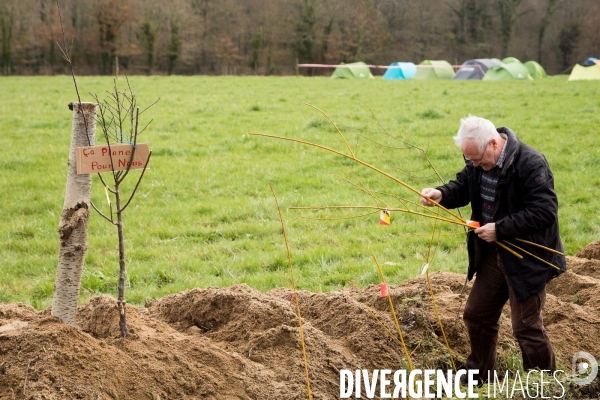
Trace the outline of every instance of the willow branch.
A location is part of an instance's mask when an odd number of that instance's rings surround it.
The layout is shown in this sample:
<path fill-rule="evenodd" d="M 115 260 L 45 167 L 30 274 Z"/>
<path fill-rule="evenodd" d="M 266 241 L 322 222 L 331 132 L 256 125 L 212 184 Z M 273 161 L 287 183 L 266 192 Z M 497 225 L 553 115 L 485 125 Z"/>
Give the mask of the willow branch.
<path fill-rule="evenodd" d="M 560 268 L 549 262 L 531 253 L 516 245 L 505 240 L 503 240 L 503 242 L 516 248 L 517 249 L 530 256 L 560 271 Z"/>
<path fill-rule="evenodd" d="M 447 339 L 441 318 L 438 311 L 436 302 L 435 297 L 427 268 L 425 271 L 427 284 L 429 289 L 430 294 L 435 315 L 442 334 L 447 351 L 451 361 L 451 363 L 455 372 L 457 371 L 452 352 Z M 433 258 L 437 252 L 439 245 L 440 237 L 439 232 L 436 246 L 433 255 L 431 255 L 431 250 L 433 243 L 433 241 L 437 227 L 437 221 L 435 221 L 429 246 L 428 251 L 426 258 L 427 266 L 432 262 Z"/>
<path fill-rule="evenodd" d="M 304 102 L 303 104 L 304 104 L 322 113 L 330 122 L 334 127 L 339 134 L 346 145 L 352 156 L 352 158 L 356 158 L 350 146 L 341 132 L 333 120 L 323 111 L 315 106 L 312 105 L 308 103 Z"/>
<path fill-rule="evenodd" d="M 389 207 L 389 205 L 384 201 L 373 195 L 371 191 L 363 187 L 361 187 L 354 183 L 332 172 L 327 172 L 334 176 L 343 181 L 351 185 L 357 190 L 367 194 L 373 199 L 376 205 L 383 204 L 387 207 Z"/>
<path fill-rule="evenodd" d="M 418 191 L 402 181 L 370 164 L 367 163 L 353 156 L 350 156 L 346 154 L 328 147 L 313 143 L 297 139 L 267 134 L 250 132 L 249 134 L 255 136 L 259 136 L 291 141 L 319 148 L 350 159 L 379 173 L 383 175 L 408 189 L 418 195 L 418 196 L 426 199 L 436 206 L 440 208 L 448 213 L 459 221 L 465 221 L 463 219 L 454 213 Z"/>
<path fill-rule="evenodd" d="M 390 337 L 394 340 L 401 346 L 402 346 L 402 342 L 384 325 L 377 317 L 374 313 L 372 309 L 367 305 L 364 305 L 367 310 L 380 326 L 384 328 L 384 329 Z"/>
<path fill-rule="evenodd" d="M 551 252 L 559 255 L 564 256 L 564 253 L 558 251 L 539 244 L 522 239 L 517 238 L 513 239 L 527 244 L 528 244 L 544 249 Z"/>
<path fill-rule="evenodd" d="M 469 227 L 467 228 L 475 229 L 465 223 L 464 223 L 451 219 L 428 214 L 420 213 L 412 210 L 397 208 L 388 208 L 376 206 L 314 206 L 302 207 L 296 206 L 298 207 L 290 207 L 290 209 L 370 209 L 385 210 L 397 212 L 402 212 L 425 217 L 435 219 L 454 224 Z"/>
<path fill-rule="evenodd" d="M 355 174 L 348 168 L 336 160 L 335 161 L 335 162 L 353 176 L 360 184 L 365 190 L 367 194 L 372 197 L 376 204 L 378 200 L 383 203 L 387 206 L 389 206 L 386 202 L 379 199 L 375 196 L 372 193 L 367 187 L 367 185 L 360 180 L 356 174 Z M 348 183 L 352 183 L 348 181 Z"/>
<path fill-rule="evenodd" d="M 299 217 L 300 219 L 317 220 L 338 220 L 355 219 L 375 214 L 381 212 L 378 210 L 375 211 L 359 215 L 346 217 L 333 218 L 317 217 L 309 217 L 303 216 Z"/>
<path fill-rule="evenodd" d="M 523 256 L 514 251 L 499 241 L 495 241 L 496 244 L 504 249 L 510 253 L 516 256 L 517 258 L 522 259 L 523 257 Z"/>
<path fill-rule="evenodd" d="M 295 301 L 299 326 L 301 343 L 302 349 L 305 373 L 308 397 L 309 400 L 312 400 L 312 396 L 311 392 L 307 356 L 305 346 L 304 333 L 297 291 L 293 269 L 291 254 L 281 211 L 275 192 L 271 184 L 269 183 L 277 207 L 285 243 L 292 282 L 293 290 L 293 294 Z"/>
<path fill-rule="evenodd" d="M 398 335 L 402 344 L 402 345 L 411 373 L 413 369 L 413 366 L 411 360 L 410 355 L 404 341 L 402 333 L 395 311 L 392 299 L 388 289 L 387 296 L 391 311 L 396 327 Z M 380 265 L 375 255 L 373 254 L 373 258 L 377 266 L 380 276 L 382 284 L 387 284 L 386 280 Z"/>

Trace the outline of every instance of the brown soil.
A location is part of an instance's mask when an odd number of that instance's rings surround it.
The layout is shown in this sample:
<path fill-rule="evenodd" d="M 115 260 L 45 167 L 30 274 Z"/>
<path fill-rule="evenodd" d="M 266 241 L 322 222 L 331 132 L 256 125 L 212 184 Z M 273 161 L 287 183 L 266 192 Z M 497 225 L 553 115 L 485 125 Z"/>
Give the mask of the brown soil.
<path fill-rule="evenodd" d="M 120 340 L 116 301 L 110 296 L 98 296 L 79 308 L 76 327 L 66 325 L 51 316 L 49 310 L 37 311 L 21 304 L 0 304 L 0 399 L 306 399 L 306 386 L 298 324 L 291 290 L 279 288 L 263 294 L 243 284 L 225 288 L 196 289 L 165 297 L 141 308 L 127 306 L 130 337 Z M 380 298 L 378 284 L 363 289 L 348 289 L 327 293 L 299 292 L 312 391 L 314 399 L 339 398 L 339 369 L 405 369 L 407 364 L 401 347 L 387 330 L 396 333 L 387 298 Z M 600 320 L 599 261 L 568 257 L 569 272 L 549 284 L 544 314 L 545 324 L 563 368 L 570 368 L 570 357 L 579 349 L 600 356 Z M 423 368 L 449 368 L 450 362 L 436 319 L 425 278 L 421 277 L 391 287 L 390 291 L 414 365 Z M 470 348 L 461 313 L 470 284 L 462 294 L 464 275 L 449 273 L 432 273 L 430 277 L 446 334 L 459 366 L 463 364 Z M 510 328 L 510 310 L 506 306 L 501 321 L 499 355 L 501 361 L 518 351 Z"/>
<path fill-rule="evenodd" d="M 579 258 L 583 258 L 596 260 L 600 260 L 600 241 L 599 241 L 588 245 L 581 249 L 579 251 L 575 256 Z"/>

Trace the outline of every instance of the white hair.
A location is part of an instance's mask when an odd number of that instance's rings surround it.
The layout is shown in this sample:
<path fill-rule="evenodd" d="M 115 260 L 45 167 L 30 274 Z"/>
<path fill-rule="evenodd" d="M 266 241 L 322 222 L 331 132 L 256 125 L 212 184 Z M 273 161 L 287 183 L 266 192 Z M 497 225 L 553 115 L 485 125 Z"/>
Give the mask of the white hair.
<path fill-rule="evenodd" d="M 470 115 L 467 117 L 461 119 L 461 124 L 456 136 L 453 138 L 457 146 L 458 146 L 462 149 L 466 141 L 474 143 L 479 151 L 484 151 L 490 140 L 498 137 L 499 135 L 493 123 L 485 118 Z"/>

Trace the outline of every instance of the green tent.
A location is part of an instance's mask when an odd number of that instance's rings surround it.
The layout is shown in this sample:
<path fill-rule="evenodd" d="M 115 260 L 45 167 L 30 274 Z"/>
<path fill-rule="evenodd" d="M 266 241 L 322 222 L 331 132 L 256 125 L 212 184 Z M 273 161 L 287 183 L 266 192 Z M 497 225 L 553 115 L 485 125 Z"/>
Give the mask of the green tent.
<path fill-rule="evenodd" d="M 426 67 L 417 67 L 417 72 L 413 79 L 429 80 L 430 79 L 453 79 L 455 73 L 453 68 L 449 62 L 445 61 L 425 60 L 419 64 L 422 66 L 428 66 Z"/>
<path fill-rule="evenodd" d="M 528 70 L 530 76 L 535 79 L 540 78 L 546 78 L 547 74 L 543 67 L 538 63 L 535 61 L 528 61 L 524 63 L 525 66 Z"/>
<path fill-rule="evenodd" d="M 517 80 L 532 79 L 529 75 L 528 69 L 522 63 L 518 62 L 514 62 L 504 65 L 496 66 L 489 68 L 486 74 L 483 78 L 483 80 Z"/>
<path fill-rule="evenodd" d="M 502 61 L 507 64 L 514 63 L 522 63 L 517 58 L 511 57 L 507 57 L 502 60 Z"/>
<path fill-rule="evenodd" d="M 345 64 L 340 62 L 340 67 L 336 68 L 330 78 L 336 79 L 341 78 L 349 79 L 358 78 L 374 78 L 369 69 L 367 65 L 363 62 L 357 62 L 353 63 Z"/>
<path fill-rule="evenodd" d="M 583 66 L 577 63 L 573 68 L 573 69 L 567 81 L 580 80 L 600 80 L 600 65 L 598 64 L 587 66 Z"/>

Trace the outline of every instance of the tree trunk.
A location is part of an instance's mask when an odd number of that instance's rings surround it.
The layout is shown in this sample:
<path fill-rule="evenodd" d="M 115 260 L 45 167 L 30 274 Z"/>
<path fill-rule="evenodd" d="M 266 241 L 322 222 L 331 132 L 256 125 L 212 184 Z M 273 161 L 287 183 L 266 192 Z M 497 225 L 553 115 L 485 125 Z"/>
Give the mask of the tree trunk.
<path fill-rule="evenodd" d="M 58 230 L 59 234 L 59 256 L 52 308 L 51 314 L 59 318 L 65 323 L 74 325 L 84 263 L 87 246 L 87 233 L 89 217 L 92 178 L 91 174 L 77 174 L 76 165 L 76 148 L 90 146 L 94 142 L 96 127 L 96 115 L 97 105 L 93 103 L 81 103 L 81 111 L 78 103 L 72 103 L 73 115 L 72 132 L 68 165 L 68 173 L 64 205 Z"/>
<path fill-rule="evenodd" d="M 118 298 L 117 305 L 119 312 L 120 319 L 119 321 L 121 336 L 124 338 L 128 336 L 128 330 L 126 320 L 126 302 L 124 298 L 125 278 L 126 269 L 125 262 L 124 235 L 123 228 L 122 211 L 117 211 L 117 216 L 118 220 L 117 224 L 119 244 L 119 262 L 120 270 L 118 288 Z M 116 204 L 117 210 L 121 210 L 121 202 L 119 189 L 116 187 Z"/>

